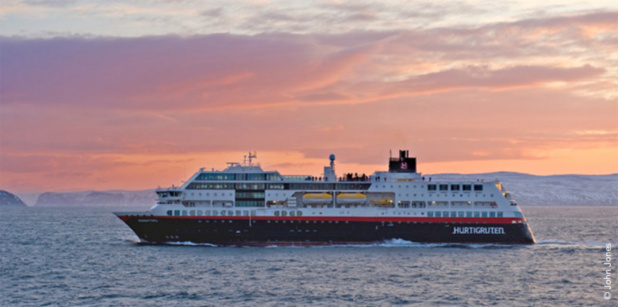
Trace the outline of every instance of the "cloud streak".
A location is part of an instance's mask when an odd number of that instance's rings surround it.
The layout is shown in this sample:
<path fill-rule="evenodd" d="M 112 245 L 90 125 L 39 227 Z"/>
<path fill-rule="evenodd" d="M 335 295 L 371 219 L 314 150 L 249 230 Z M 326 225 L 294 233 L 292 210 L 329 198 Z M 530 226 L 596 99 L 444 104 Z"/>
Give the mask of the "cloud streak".
<path fill-rule="evenodd" d="M 549 19 L 545 21 L 529 20 L 465 30 L 449 29 L 389 32 L 360 32 L 332 35 L 265 34 L 253 36 L 223 34 L 191 37 L 165 36 L 128 39 L 106 38 L 63 38 L 30 40 L 14 38 L 3 38 L 3 82 L 0 89 L 6 103 L 37 103 L 43 100 L 48 104 L 89 103 L 101 106 L 130 107 L 207 109 L 235 106 L 254 106 L 292 104 L 315 101 L 335 102 L 374 101 L 384 94 L 414 94 L 474 87 L 493 89 L 540 85 L 551 82 L 606 81 L 617 76 L 618 71 L 605 63 L 618 46 L 610 39 L 618 36 L 615 28 L 610 28 L 612 17 L 618 18 L 618 13 L 609 12 Z M 583 58 L 578 56 L 598 44 L 606 44 L 595 54 Z M 550 42 L 538 41 L 539 31 L 555 37 Z M 555 49 L 543 64 L 536 59 L 549 49 Z M 594 37 L 580 35 L 584 28 L 598 29 Z M 571 56 L 560 48 L 574 44 L 578 46 Z M 486 58 L 479 66 L 479 54 Z M 558 36 L 562 42 L 554 43 Z M 500 38 L 508 35 L 508 41 Z"/>
<path fill-rule="evenodd" d="M 616 163 L 598 158 L 618 153 L 616 134 L 618 62 L 614 55 L 618 50 L 617 11 L 600 11 L 454 26 L 446 24 L 424 28 L 385 24 L 402 21 L 372 5 L 332 6 L 326 4 L 317 9 L 344 11 L 349 31 L 302 31 L 184 35 L 172 34 L 131 37 L 74 36 L 41 38 L 10 36 L 0 37 L 0 186 L 20 188 L 30 179 L 41 190 L 54 178 L 54 190 L 98 185 L 116 189 L 114 178 L 127 178 L 121 183 L 143 189 L 167 180 L 185 177 L 185 172 L 214 160 L 209 166 L 224 165 L 223 153 L 241 156 L 245 150 L 267 152 L 265 164 L 282 167 L 281 171 L 317 173 L 330 152 L 337 154 L 340 171 L 369 173 L 382 165 L 388 149 L 411 148 L 427 166 L 455 163 L 472 173 L 489 161 L 502 161 L 519 169 L 493 169 L 545 173 L 583 172 L 604 173 L 618 171 Z M 256 15 L 269 14 L 265 29 L 297 20 L 280 8 L 258 8 Z M 229 19 L 228 8 L 199 10 L 205 19 Z M 357 28 L 358 21 L 377 20 L 384 27 Z M 421 20 L 431 15 L 430 10 L 419 12 Z M 66 175 L 79 174 L 80 182 Z M 60 3 L 75 10 L 74 3 Z M 578 159 L 589 156 L 587 164 Z"/>

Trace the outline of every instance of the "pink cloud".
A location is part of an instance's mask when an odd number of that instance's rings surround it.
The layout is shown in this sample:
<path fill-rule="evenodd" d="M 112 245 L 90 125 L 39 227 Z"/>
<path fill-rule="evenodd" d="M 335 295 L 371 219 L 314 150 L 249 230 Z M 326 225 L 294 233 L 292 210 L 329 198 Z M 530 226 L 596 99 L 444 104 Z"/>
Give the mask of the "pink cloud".
<path fill-rule="evenodd" d="M 525 20 L 509 23 L 502 23 L 475 28 L 449 28 L 407 31 L 357 32 L 333 35 L 313 35 L 267 34 L 248 36 L 226 34 L 186 37 L 166 36 L 125 39 L 103 38 L 71 38 L 35 39 L 3 38 L 2 81 L 0 92 L 4 103 L 24 103 L 125 108 L 178 109 L 207 109 L 237 106 L 252 107 L 266 105 L 275 106 L 310 101 L 375 101 L 375 94 L 398 86 L 388 79 L 408 79 L 419 92 L 471 86 L 521 86 L 556 81 L 574 81 L 598 76 L 603 73 L 603 53 L 610 51 L 612 37 L 618 36 L 612 25 L 612 17 L 618 17 L 617 12 L 602 12 L 583 15 Z M 548 61 L 546 65 L 526 63 L 529 57 L 552 55 L 568 56 L 568 52 L 575 52 L 573 56 L 580 57 L 584 49 L 603 43 L 607 45 L 591 55 L 586 51 L 588 63 L 576 64 L 566 67 L 559 61 Z M 591 27 L 602 28 L 605 33 L 600 40 L 577 34 Z M 434 68 L 430 71 L 405 71 L 400 66 L 410 64 Z M 489 69 L 492 60 L 498 64 L 507 59 L 513 64 L 497 66 L 506 68 Z M 537 33 L 550 30 L 552 37 L 539 39 Z M 447 64 L 454 59 L 455 65 Z"/>
<path fill-rule="evenodd" d="M 27 182 L 27 178 L 64 178 L 63 185 L 82 185 L 61 174 L 100 174 L 110 187 L 115 176 L 127 176 L 123 184 L 148 180 L 138 176 L 141 171 L 150 176 L 179 176 L 173 172 L 185 162 L 160 158 L 147 167 L 132 160 L 161 155 L 182 156 L 194 163 L 204 153 L 252 150 L 302 154 L 307 159 L 324 159 L 333 152 L 340 162 L 369 166 L 382 165 L 388 149 L 410 148 L 424 162 L 549 159 L 552 148 L 600 151 L 616 147 L 615 69 L 610 55 L 615 49 L 616 28 L 611 28 L 613 12 L 504 23 L 468 29 L 443 28 L 423 30 L 293 35 L 276 33 L 251 36 L 225 34 L 183 37 L 169 36 L 122 39 L 116 38 L 66 38 L 44 39 L 2 38 L 0 64 L 0 184 Z M 302 165 L 284 159 L 279 166 Z M 551 37 L 551 41 L 535 41 L 534 37 Z M 577 133 L 573 131 L 602 131 L 595 134 Z M 582 36 L 580 30 L 599 29 Z M 125 175 L 124 168 L 138 174 Z"/>

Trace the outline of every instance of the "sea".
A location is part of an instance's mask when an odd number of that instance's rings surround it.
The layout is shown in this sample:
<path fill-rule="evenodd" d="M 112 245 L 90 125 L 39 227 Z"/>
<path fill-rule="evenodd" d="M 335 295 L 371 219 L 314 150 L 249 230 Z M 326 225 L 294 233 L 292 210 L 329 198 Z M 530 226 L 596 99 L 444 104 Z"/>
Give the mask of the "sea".
<path fill-rule="evenodd" d="M 171 245 L 145 245 L 111 212 L 146 209 L 142 208 L 74 207 L 48 207 L 2 208 L 0 215 L 0 306 L 389 306 L 393 305 L 426 306 L 618 306 L 618 207 L 573 206 L 563 207 L 522 207 L 538 242 L 534 245 L 457 244 L 422 244 L 399 240 L 363 245 L 305 247 L 220 247 L 179 242 Z"/>

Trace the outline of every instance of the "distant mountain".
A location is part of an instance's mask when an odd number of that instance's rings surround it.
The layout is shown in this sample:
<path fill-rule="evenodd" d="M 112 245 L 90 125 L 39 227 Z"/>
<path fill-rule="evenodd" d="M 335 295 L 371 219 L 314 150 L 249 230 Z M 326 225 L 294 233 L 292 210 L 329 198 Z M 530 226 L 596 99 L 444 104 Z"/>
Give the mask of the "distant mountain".
<path fill-rule="evenodd" d="M 520 205 L 525 206 L 553 205 L 576 206 L 599 205 L 607 205 L 618 206 L 618 174 L 606 175 L 564 175 L 538 176 L 520 173 L 506 172 L 497 172 L 495 173 L 469 174 L 446 174 L 424 175 L 426 179 L 431 178 L 436 181 L 441 180 L 473 181 L 480 180 L 486 181 L 499 179 Z M 156 201 L 156 195 L 152 189 L 144 191 L 106 191 L 102 192 L 92 191 L 65 193 L 48 192 L 39 195 L 34 206 L 153 206 Z"/>
<path fill-rule="evenodd" d="M 0 190 L 0 206 L 24 207 L 27 205 L 18 197 L 14 195 L 13 194 L 3 190 Z"/>
<path fill-rule="evenodd" d="M 604 175 L 562 175 L 540 176 L 510 172 L 498 172 L 494 173 L 474 174 L 447 174 L 425 175 L 426 178 L 430 177 L 435 180 L 465 180 L 474 181 L 478 179 L 483 180 L 492 180 L 499 179 L 517 202 L 519 204 L 524 206 L 529 205 L 535 206 L 542 205 L 575 205 L 579 206 L 594 205 L 618 205 L 618 174 Z"/>
<path fill-rule="evenodd" d="M 150 206 L 154 204 L 156 200 L 156 195 L 153 190 L 146 190 L 144 191 L 107 191 L 103 192 L 95 191 L 73 192 L 62 193 L 52 192 L 48 192 L 40 194 L 34 206 Z"/>

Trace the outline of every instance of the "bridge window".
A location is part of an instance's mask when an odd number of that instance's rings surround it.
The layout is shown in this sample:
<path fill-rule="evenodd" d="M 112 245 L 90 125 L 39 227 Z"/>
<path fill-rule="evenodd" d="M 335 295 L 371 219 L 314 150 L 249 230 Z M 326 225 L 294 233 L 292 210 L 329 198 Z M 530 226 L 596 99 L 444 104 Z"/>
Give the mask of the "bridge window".
<path fill-rule="evenodd" d="M 497 213 L 497 217 L 503 217 L 503 211 L 502 213 L 501 211 Z"/>
<path fill-rule="evenodd" d="M 247 174 L 247 180 L 249 180 L 262 181 L 266 179 L 266 175 L 262 173 L 255 174 L 251 173 L 249 174 Z"/>
<path fill-rule="evenodd" d="M 172 216 L 172 210 L 168 210 L 167 213 L 168 216 Z"/>
<path fill-rule="evenodd" d="M 234 174 L 224 173 L 202 173 L 195 179 L 198 180 L 203 181 L 218 180 L 234 180 L 235 178 Z"/>
<path fill-rule="evenodd" d="M 187 187 L 187 189 L 191 190 L 198 189 L 233 189 L 235 184 L 231 183 L 209 183 L 195 182 L 191 182 Z"/>
<path fill-rule="evenodd" d="M 451 186 L 451 190 L 454 191 L 459 191 L 460 189 L 460 185 L 456 184 L 452 184 Z"/>
<path fill-rule="evenodd" d="M 471 185 L 467 184 L 463 185 L 462 186 L 462 190 L 465 191 L 471 191 L 472 187 Z"/>
<path fill-rule="evenodd" d="M 439 190 L 442 191 L 447 191 L 448 189 L 448 185 L 446 184 L 440 184 L 439 186 Z"/>
<path fill-rule="evenodd" d="M 275 173 L 267 173 L 266 176 L 266 180 L 271 181 L 282 181 L 283 179 L 279 174 Z"/>
<path fill-rule="evenodd" d="M 428 187 L 428 191 L 436 191 L 436 185 L 434 184 L 430 184 L 426 187 Z"/>
<path fill-rule="evenodd" d="M 483 191 L 483 185 L 477 184 L 475 184 L 474 187 L 474 191 Z"/>

